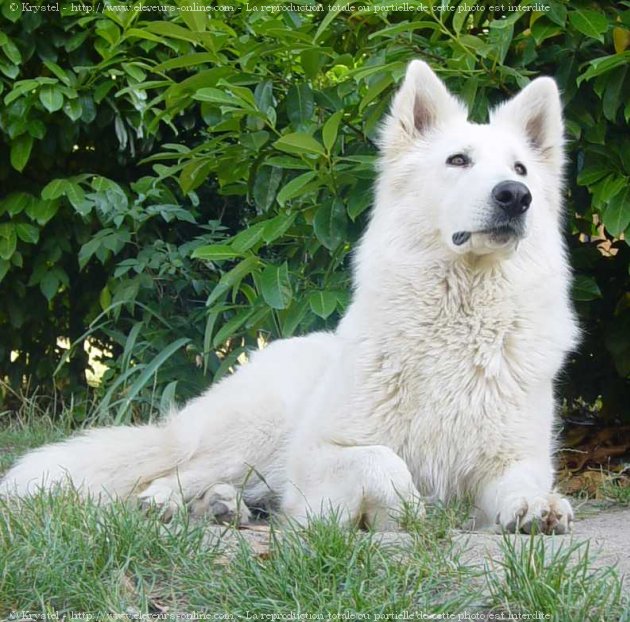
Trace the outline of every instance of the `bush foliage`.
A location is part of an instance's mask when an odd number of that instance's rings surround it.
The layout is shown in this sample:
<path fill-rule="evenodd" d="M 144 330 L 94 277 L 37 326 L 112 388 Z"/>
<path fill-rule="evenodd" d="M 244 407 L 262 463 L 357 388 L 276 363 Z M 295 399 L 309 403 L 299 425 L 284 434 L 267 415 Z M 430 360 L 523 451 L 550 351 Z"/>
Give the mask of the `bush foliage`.
<path fill-rule="evenodd" d="M 630 115 L 630 3 L 601 4 L 552 0 L 497 8 L 468 2 L 409 2 L 404 12 L 362 2 L 309 5 L 302 3 L 220 2 L 204 13 L 192 0 L 157 7 L 145 2 L 68 4 L 59 11 L 29 11 L 4 2 L 0 35 L 0 178 L 6 191 L 0 203 L 0 373 L 14 388 L 30 383 L 75 392 L 85 385 L 86 341 L 104 351 L 108 370 L 101 386 L 105 410 L 113 408 L 120 419 L 130 417 L 129 405 L 158 396 L 185 398 L 226 372 L 245 349 L 265 340 L 333 327 L 349 301 L 349 255 L 365 224 L 371 194 L 379 123 L 410 58 L 425 58 L 470 107 L 472 119 L 483 122 L 489 106 L 513 94 L 538 74 L 554 75 L 563 92 L 570 160 L 567 172 L 567 236 L 576 273 L 574 296 L 584 325 L 584 340 L 559 385 L 568 405 L 595 404 L 609 420 L 628 413 L 630 365 L 630 231 L 630 143 L 626 124 Z"/>

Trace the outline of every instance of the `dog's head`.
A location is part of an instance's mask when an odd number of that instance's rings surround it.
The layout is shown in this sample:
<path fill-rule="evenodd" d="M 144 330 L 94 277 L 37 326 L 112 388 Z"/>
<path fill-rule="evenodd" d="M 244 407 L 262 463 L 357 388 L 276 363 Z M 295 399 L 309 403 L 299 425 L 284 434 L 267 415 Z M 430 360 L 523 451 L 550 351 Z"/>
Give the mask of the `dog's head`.
<path fill-rule="evenodd" d="M 472 252 L 478 254 L 510 251 L 536 227 L 556 226 L 559 219 L 559 191 L 563 160 L 563 128 L 560 98 L 554 80 L 542 77 L 533 81 L 518 94 L 491 113 L 489 125 L 468 123 L 466 108 L 447 89 L 425 62 L 414 61 L 409 65 L 403 84 L 394 99 L 391 111 L 382 131 L 381 188 L 395 204 L 387 209 L 401 210 L 397 217 L 407 230 L 442 242 L 457 254 Z"/>

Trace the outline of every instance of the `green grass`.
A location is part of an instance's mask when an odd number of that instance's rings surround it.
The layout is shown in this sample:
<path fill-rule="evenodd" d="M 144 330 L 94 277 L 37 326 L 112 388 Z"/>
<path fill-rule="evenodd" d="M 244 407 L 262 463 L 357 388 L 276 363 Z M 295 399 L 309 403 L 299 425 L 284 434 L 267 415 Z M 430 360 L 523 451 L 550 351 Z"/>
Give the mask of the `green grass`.
<path fill-rule="evenodd" d="M 18 411 L 0 411 L 0 473 L 4 472 L 17 457 L 29 449 L 54 441 L 62 439 L 71 432 L 72 412 L 72 404 L 68 407 L 50 400 L 45 401 L 36 397 L 29 398 L 14 396 L 20 403 Z"/>
<path fill-rule="evenodd" d="M 613 475 L 602 487 L 602 492 L 605 497 L 625 506 L 630 505 L 630 487 L 627 482 L 627 476 L 623 477 Z"/>
<path fill-rule="evenodd" d="M 245 618 L 249 613 L 267 614 L 300 611 L 318 614 L 360 612 L 386 615 L 409 609 L 436 612 L 462 611 L 476 596 L 465 584 L 479 573 L 460 566 L 447 539 L 442 538 L 444 522 L 449 519 L 445 510 L 435 509 L 435 521 L 416 527 L 405 545 L 379 543 L 380 535 L 342 527 L 337 520 L 313 521 L 306 529 L 292 526 L 270 530 L 270 552 L 254 554 L 243 539 L 231 554 L 205 542 L 206 523 L 189 521 L 184 512 L 168 525 L 121 502 L 105 507 L 79 500 L 73 492 L 56 492 L 16 503 L 0 500 L 0 592 L 3 596 L 0 616 L 19 609 L 42 613 L 49 609 L 63 615 L 75 611 L 121 613 L 127 611 L 150 613 L 155 611 L 226 613 Z"/>
<path fill-rule="evenodd" d="M 288 616 L 300 612 L 327 617 L 339 614 L 370 614 L 369 619 L 387 619 L 405 612 L 448 614 L 489 612 L 513 614 L 539 612 L 552 614 L 554 620 L 619 620 L 624 612 L 619 580 L 613 571 L 591 570 L 588 551 L 561 546 L 552 552 L 545 551 L 541 537 L 530 536 L 523 547 L 515 547 L 507 536 L 503 542 L 503 562 L 493 561 L 485 570 L 463 566 L 444 526 L 452 524 L 453 513 L 447 508 L 431 508 L 428 519 L 415 525 L 401 543 L 382 543 L 380 535 L 343 527 L 334 519 L 312 522 L 306 529 L 293 526 L 271 530 L 269 552 L 252 551 L 243 538 L 232 552 L 224 552 L 206 540 L 207 524 L 190 521 L 184 512 L 166 526 L 155 517 L 118 502 L 105 508 L 78 499 L 73 492 L 58 492 L 19 502 L 0 501 L 0 616 L 9 617 L 13 611 L 24 610 L 39 614 L 55 612 L 61 616 L 77 612 L 100 614 L 229 614 L 239 619 L 275 614 Z"/>
<path fill-rule="evenodd" d="M 165 526 L 156 515 L 144 514 L 132 505 L 120 502 L 104 507 L 79 499 L 72 491 L 59 491 L 20 501 L 0 499 L 0 620 L 17 611 L 70 617 L 71 613 L 89 613 L 101 620 L 112 614 L 161 615 L 173 620 L 179 614 L 230 616 L 234 619 L 268 619 L 304 615 L 326 619 L 392 620 L 403 615 L 409 616 L 459 614 L 549 614 L 548 619 L 563 621 L 630 620 L 630 610 L 622 593 L 620 580 L 613 571 L 594 570 L 587 548 L 566 547 L 562 538 L 554 539 L 554 550 L 546 550 L 541 536 L 523 537 L 518 547 L 508 536 L 502 540 L 502 559 L 491 560 L 485 568 L 465 566 L 451 533 L 462 523 L 467 511 L 466 505 L 430 506 L 426 520 L 407 513 L 403 522 L 407 533 L 400 540 L 341 526 L 337 520 L 313 521 L 306 529 L 291 525 L 269 530 L 269 548 L 252 550 L 241 532 L 224 532 L 236 545 L 224 550 L 208 539 L 209 524 L 192 521 L 184 511 Z M 0 447 L 9 448 L 1 460 L 4 469 L 15 456 L 30 447 L 65 435 L 70 427 L 65 414 L 58 425 L 52 411 L 44 412 L 33 403 L 25 405 L 18 421 L 0 428 Z"/>
<path fill-rule="evenodd" d="M 589 620 L 616 619 L 616 615 L 621 616 L 621 585 L 615 570 L 611 568 L 592 568 L 589 542 L 570 543 L 566 540 L 554 540 L 551 545 L 539 536 L 532 535 L 524 541 L 505 534 L 502 543 L 503 560 L 489 562 L 486 575 L 492 601 L 497 609 L 511 615 L 535 611 L 553 612 L 555 620 Z"/>

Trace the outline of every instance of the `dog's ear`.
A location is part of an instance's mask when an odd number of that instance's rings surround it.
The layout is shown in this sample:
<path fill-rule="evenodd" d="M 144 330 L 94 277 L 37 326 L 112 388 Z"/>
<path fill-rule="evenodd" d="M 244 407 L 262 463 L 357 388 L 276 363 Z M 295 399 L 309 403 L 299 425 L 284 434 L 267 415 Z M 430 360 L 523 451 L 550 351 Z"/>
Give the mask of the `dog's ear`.
<path fill-rule="evenodd" d="M 382 136 L 383 148 L 400 144 L 401 139 L 415 138 L 424 134 L 433 128 L 456 116 L 466 118 L 467 112 L 464 106 L 449 92 L 444 84 L 424 61 L 414 60 L 409 65 L 402 85 L 393 100 L 390 115 L 386 122 Z"/>
<path fill-rule="evenodd" d="M 543 161 L 557 169 L 562 168 L 563 158 L 563 129 L 562 106 L 558 89 L 554 80 L 548 77 L 542 77 L 533 81 L 513 98 L 497 108 L 491 115 L 491 124 L 516 126 L 526 137 L 530 145 Z"/>

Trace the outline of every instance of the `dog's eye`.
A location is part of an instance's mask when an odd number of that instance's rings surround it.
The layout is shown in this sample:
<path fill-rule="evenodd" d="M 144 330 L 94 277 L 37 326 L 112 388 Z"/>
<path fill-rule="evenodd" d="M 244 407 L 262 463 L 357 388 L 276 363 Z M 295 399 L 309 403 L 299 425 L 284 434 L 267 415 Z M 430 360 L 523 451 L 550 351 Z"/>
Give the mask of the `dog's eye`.
<path fill-rule="evenodd" d="M 514 169 L 517 174 L 523 176 L 527 174 L 527 169 L 522 163 L 518 162 L 514 165 Z"/>
<path fill-rule="evenodd" d="M 462 167 L 467 166 L 471 163 L 470 159 L 467 155 L 463 154 L 455 154 L 448 157 L 446 162 L 448 165 Z"/>

